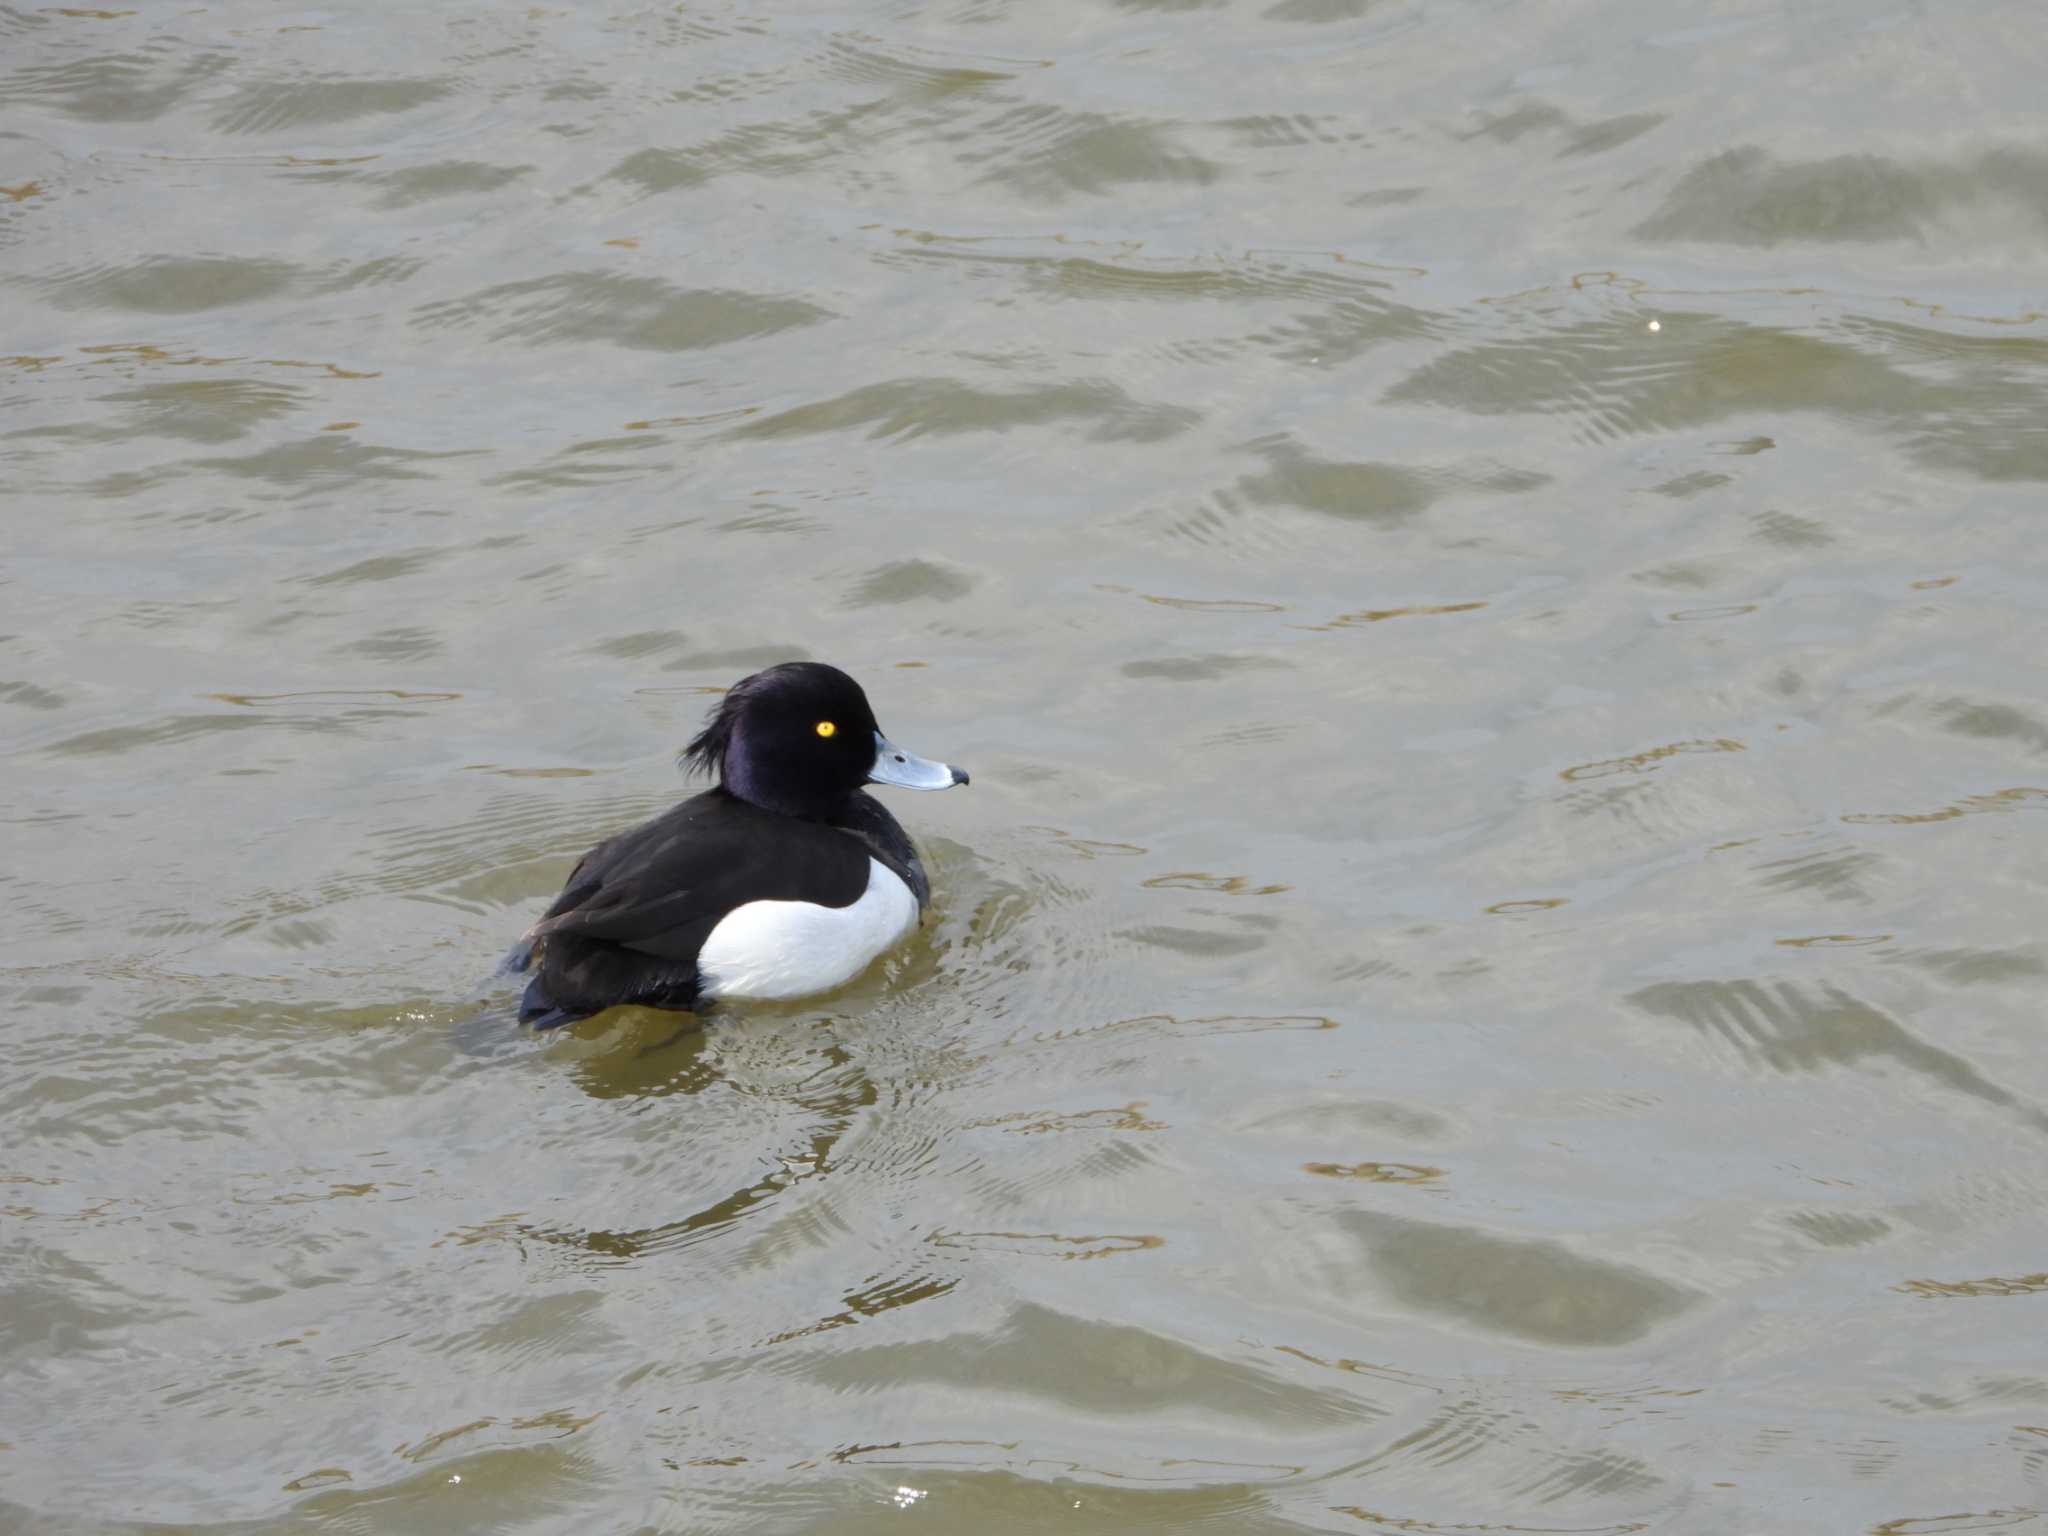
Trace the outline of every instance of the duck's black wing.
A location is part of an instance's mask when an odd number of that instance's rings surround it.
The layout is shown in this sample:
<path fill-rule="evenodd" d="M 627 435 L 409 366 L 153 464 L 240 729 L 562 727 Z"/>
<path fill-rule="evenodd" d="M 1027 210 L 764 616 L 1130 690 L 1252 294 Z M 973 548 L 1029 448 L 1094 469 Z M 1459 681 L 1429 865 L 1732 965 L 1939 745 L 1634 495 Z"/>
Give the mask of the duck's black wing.
<path fill-rule="evenodd" d="M 540 968 L 521 1001 L 521 1020 L 545 1029 L 625 1003 L 688 1010 L 699 1000 L 698 952 L 715 925 L 735 907 L 757 900 L 803 900 L 837 908 L 853 904 L 868 887 L 869 847 L 834 827 L 767 813 L 715 788 L 593 848 L 574 869 L 564 890 L 526 937 L 539 948 Z"/>

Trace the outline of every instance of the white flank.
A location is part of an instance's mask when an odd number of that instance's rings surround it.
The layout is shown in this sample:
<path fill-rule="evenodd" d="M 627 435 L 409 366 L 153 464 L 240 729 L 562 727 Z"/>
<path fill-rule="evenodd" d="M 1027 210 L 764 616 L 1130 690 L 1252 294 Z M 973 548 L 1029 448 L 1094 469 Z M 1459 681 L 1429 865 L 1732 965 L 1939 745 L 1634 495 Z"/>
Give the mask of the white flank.
<path fill-rule="evenodd" d="M 916 927 L 919 906 L 906 883 L 885 865 L 871 858 L 868 884 L 862 896 L 849 907 L 834 908 L 801 901 L 762 900 L 741 905 L 726 915 L 708 935 L 697 958 L 706 995 L 776 1000 L 796 998 L 831 989 L 849 981 Z"/>

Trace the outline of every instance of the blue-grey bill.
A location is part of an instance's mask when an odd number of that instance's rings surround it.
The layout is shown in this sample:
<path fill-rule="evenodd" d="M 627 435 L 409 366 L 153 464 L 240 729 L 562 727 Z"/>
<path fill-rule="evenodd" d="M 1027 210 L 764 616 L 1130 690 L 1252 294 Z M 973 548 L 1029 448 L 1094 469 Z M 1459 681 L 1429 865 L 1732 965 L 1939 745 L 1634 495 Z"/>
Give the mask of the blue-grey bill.
<path fill-rule="evenodd" d="M 947 764 L 926 759 L 904 751 L 877 731 L 875 739 L 877 751 L 868 781 L 919 790 L 941 790 L 969 782 L 969 774 L 964 770 Z"/>

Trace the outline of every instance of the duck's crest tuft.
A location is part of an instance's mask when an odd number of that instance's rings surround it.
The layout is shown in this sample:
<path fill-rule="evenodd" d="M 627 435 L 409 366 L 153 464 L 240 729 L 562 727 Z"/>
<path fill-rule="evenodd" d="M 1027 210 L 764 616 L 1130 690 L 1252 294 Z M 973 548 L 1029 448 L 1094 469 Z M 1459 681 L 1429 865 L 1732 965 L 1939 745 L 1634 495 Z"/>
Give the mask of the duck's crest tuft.
<path fill-rule="evenodd" d="M 726 753 L 745 705 L 755 695 L 768 692 L 789 672 L 802 670 L 804 664 L 785 663 L 764 669 L 739 680 L 727 690 L 701 731 L 678 756 L 678 762 L 686 774 L 700 772 L 723 780 Z"/>
<path fill-rule="evenodd" d="M 735 689 L 726 696 L 705 726 L 678 755 L 677 762 L 685 774 L 703 773 L 715 778 L 722 778 L 725 753 L 733 732 L 736 720 L 734 701 Z"/>

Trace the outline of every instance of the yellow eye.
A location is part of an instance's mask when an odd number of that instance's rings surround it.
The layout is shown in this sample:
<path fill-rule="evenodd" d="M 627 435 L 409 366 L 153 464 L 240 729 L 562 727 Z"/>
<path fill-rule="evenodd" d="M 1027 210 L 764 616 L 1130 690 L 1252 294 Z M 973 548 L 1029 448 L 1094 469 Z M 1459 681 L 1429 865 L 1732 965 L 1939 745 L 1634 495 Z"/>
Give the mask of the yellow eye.
<path fill-rule="evenodd" d="M 837 727 L 835 723 L 829 720 L 818 722 L 815 728 L 818 735 L 822 738 L 830 738 L 836 734 Z"/>

